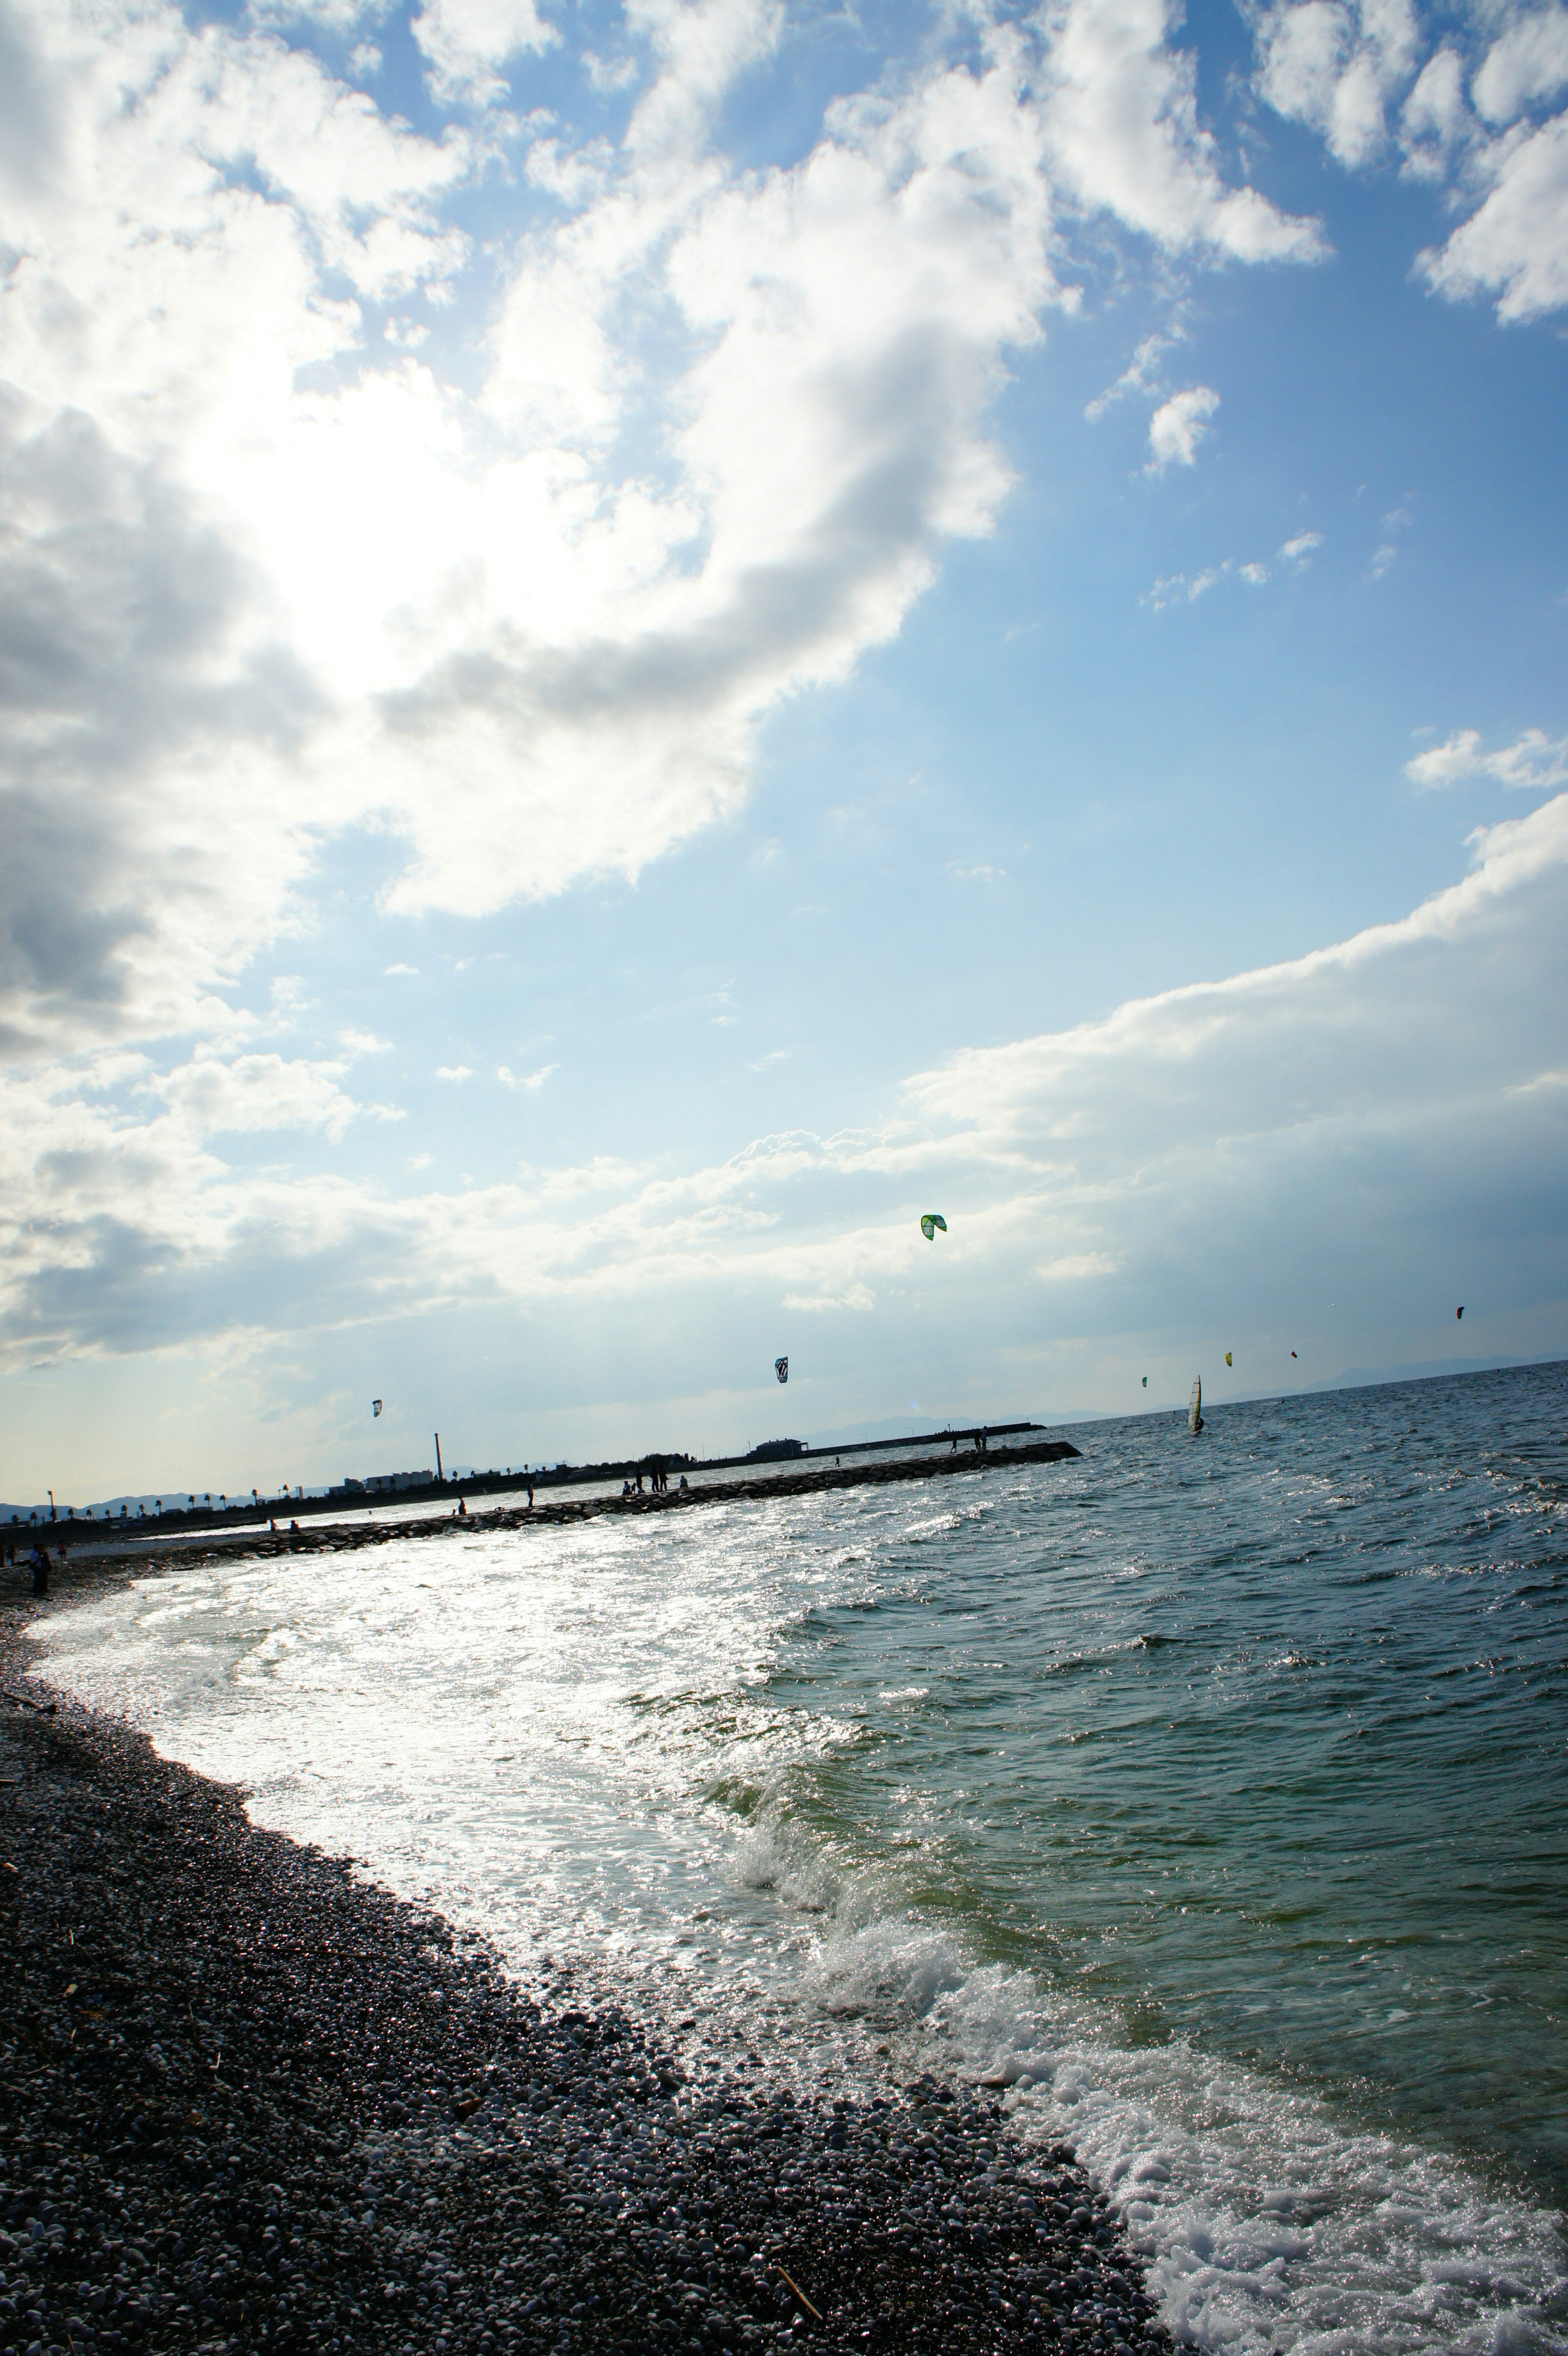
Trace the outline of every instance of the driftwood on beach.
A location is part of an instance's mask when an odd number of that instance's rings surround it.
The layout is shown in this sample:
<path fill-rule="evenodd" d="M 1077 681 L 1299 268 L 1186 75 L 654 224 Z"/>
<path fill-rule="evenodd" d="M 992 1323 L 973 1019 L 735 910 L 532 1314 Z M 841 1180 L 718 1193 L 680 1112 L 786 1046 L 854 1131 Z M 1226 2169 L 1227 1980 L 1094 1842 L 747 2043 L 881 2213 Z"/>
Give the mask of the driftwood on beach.
<path fill-rule="evenodd" d="M 677 1512 L 745 1500 L 765 1502 L 827 1491 L 990 1472 L 1079 1457 L 1072 1443 L 1058 1440 L 1017 1446 L 948 1452 L 911 1459 L 816 1465 L 805 1471 L 760 1474 L 681 1490 L 570 1499 L 459 1515 L 449 1506 L 435 1514 L 396 1520 L 338 1522 L 259 1534 L 252 1529 L 195 1546 L 81 1552 L 78 1560 L 82 1570 L 145 1569 L 170 1560 L 188 1566 L 239 1553 L 263 1556 L 349 1550 L 401 1539 L 585 1522 L 608 1515 L 645 1515 Z"/>

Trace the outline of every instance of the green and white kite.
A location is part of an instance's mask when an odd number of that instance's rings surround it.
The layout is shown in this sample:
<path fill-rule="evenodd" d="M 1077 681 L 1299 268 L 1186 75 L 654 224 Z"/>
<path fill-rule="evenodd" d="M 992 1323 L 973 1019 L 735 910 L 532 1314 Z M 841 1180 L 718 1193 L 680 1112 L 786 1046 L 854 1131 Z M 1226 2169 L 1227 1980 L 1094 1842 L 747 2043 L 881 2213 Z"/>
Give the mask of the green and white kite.
<path fill-rule="evenodd" d="M 935 1231 L 939 1229 L 947 1233 L 947 1223 L 944 1216 L 939 1214 L 929 1213 L 922 1215 L 919 1223 L 922 1234 L 928 1241 L 933 1240 Z"/>

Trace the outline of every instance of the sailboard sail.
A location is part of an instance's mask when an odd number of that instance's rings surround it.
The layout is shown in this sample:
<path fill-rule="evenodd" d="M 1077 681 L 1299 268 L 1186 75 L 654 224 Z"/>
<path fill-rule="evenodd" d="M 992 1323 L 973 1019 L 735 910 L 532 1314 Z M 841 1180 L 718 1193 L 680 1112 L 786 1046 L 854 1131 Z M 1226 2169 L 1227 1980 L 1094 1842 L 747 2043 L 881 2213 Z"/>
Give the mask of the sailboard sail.
<path fill-rule="evenodd" d="M 1201 1410 L 1201 1378 L 1195 1378 L 1190 1396 L 1187 1423 L 1188 1432 L 1195 1436 L 1204 1429 Z"/>

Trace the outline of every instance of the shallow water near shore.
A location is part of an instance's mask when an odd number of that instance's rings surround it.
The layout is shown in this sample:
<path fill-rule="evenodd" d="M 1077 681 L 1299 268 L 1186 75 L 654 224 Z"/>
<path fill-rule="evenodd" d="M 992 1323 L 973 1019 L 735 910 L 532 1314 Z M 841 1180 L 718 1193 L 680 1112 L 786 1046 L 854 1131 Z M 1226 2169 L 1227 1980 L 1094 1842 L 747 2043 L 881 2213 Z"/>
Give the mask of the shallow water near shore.
<path fill-rule="evenodd" d="M 367 1871 L 494 1937 L 517 1970 L 611 1973 L 708 2067 L 761 2052 L 807 2076 L 940 2066 L 1007 2081 L 1022 2132 L 1069 2136 L 1126 2210 L 1175 2329 L 1213 2348 L 1568 2348 L 1556 2209 L 1568 2181 L 1568 1366 L 1217 1408 L 1197 1444 L 1167 1416 L 1081 1428 L 1079 1462 L 583 1526 L 392 1543 L 370 1552 L 179 1568 L 85 1598 L 40 1625 L 47 1674 L 150 1728 L 163 1751 L 251 1789 L 255 1817 L 361 1859 Z"/>

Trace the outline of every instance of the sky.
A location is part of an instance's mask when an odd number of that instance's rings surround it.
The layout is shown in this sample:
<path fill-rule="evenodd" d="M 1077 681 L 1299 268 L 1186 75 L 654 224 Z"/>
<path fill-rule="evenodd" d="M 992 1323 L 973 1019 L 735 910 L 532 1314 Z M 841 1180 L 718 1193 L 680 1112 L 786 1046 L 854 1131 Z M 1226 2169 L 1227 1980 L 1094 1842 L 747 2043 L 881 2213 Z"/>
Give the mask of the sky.
<path fill-rule="evenodd" d="M 1214 0 L 832 5 L 813 0 L 5 1 L 0 6 L 0 1494 L 15 1501 L 317 1483 L 431 1463 L 515 1464 L 676 1447 L 712 1452 L 867 1423 L 1111 1412 L 1305 1387 L 1358 1368 L 1568 1355 L 1568 7 L 1488 0 Z"/>

